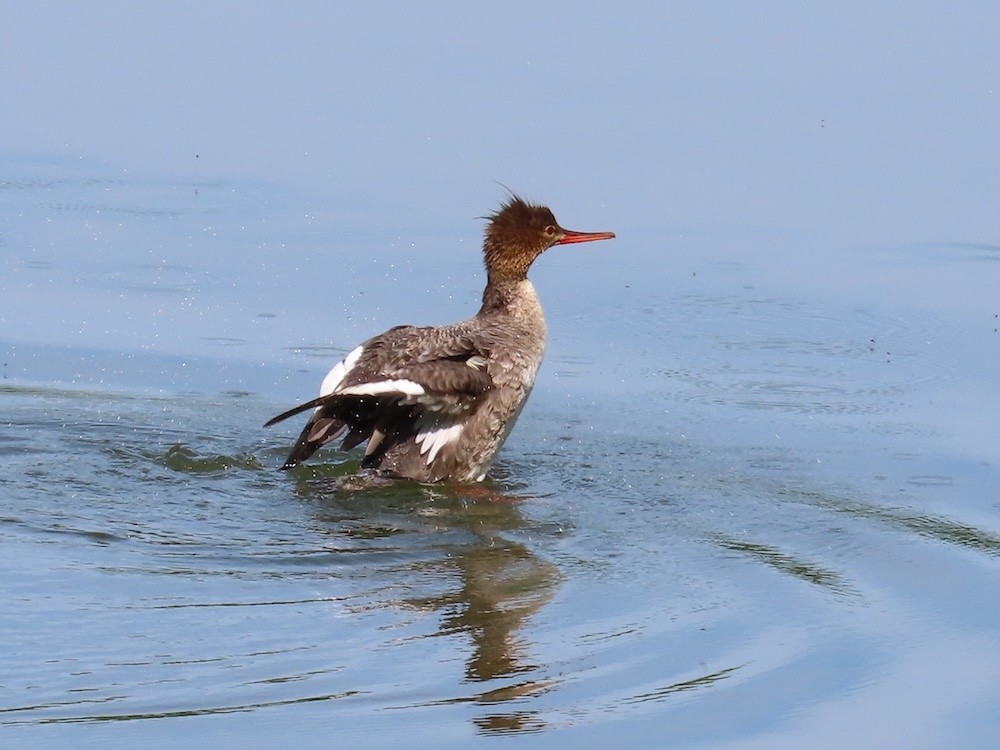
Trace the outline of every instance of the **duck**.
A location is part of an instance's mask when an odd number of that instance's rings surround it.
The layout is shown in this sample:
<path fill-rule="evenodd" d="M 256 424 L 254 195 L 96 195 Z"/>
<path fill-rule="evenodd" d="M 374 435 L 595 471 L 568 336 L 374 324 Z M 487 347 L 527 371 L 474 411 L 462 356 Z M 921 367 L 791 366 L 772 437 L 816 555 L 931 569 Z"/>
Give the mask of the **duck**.
<path fill-rule="evenodd" d="M 527 275 L 535 259 L 554 246 L 613 239 L 614 232 L 580 232 L 561 228 L 550 209 L 513 195 L 487 218 L 482 251 L 487 277 L 480 310 L 470 318 L 448 325 L 429 327 L 398 325 L 361 343 L 333 366 L 322 382 L 319 395 L 266 421 L 266 428 L 306 411 L 312 411 L 281 469 L 290 470 L 312 456 L 321 447 L 342 437 L 341 450 L 347 451 L 366 443 L 360 469 L 375 476 L 429 483 L 448 481 L 463 483 L 483 482 L 518 418 L 532 390 L 547 344 L 547 325 L 536 290 Z"/>

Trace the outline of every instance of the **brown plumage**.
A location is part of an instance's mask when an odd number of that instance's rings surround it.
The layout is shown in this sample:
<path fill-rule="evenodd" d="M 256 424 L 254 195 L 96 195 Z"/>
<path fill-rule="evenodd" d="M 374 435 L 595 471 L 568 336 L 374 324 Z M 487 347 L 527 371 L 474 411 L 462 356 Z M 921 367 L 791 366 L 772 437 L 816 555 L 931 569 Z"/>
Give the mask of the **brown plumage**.
<path fill-rule="evenodd" d="M 481 309 L 475 316 L 455 324 L 438 327 L 397 326 L 361 344 L 333 368 L 322 384 L 321 395 L 266 422 L 267 427 L 310 408 L 314 410 L 282 468 L 292 468 L 329 442 L 343 436 L 342 448 L 346 450 L 368 441 L 362 466 L 386 475 L 430 482 L 445 480 L 481 481 L 510 431 L 531 390 L 546 345 L 546 327 L 542 309 L 527 273 L 536 257 L 554 245 L 614 238 L 614 233 L 584 233 L 561 229 L 549 208 L 530 204 L 514 196 L 489 218 L 484 241 L 484 257 L 488 278 Z"/>

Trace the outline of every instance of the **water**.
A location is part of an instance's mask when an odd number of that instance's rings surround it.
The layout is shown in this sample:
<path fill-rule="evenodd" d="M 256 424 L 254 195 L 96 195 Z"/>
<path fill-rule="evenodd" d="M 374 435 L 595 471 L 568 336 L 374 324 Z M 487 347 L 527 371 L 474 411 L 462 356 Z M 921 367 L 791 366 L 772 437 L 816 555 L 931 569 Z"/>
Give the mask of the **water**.
<path fill-rule="evenodd" d="M 958 736 L 973 746 L 997 728 L 998 642 L 1000 543 L 995 445 L 997 323 L 987 298 L 892 299 L 854 282 L 899 265 L 901 249 L 846 253 L 831 266 L 822 294 L 771 274 L 776 264 L 792 274 L 794 245 L 689 246 L 674 254 L 671 270 L 638 276 L 620 266 L 613 253 L 586 249 L 568 286 L 569 252 L 552 251 L 534 273 L 551 321 L 552 350 L 531 401 L 490 482 L 478 491 L 406 485 L 347 494 L 333 490 L 334 478 L 357 469 L 357 457 L 332 451 L 293 475 L 275 471 L 298 427 L 265 432 L 260 423 L 282 407 L 309 395 L 331 361 L 355 343 L 354 321 L 338 307 L 309 315 L 334 333 L 294 325 L 305 313 L 279 270 L 267 274 L 272 292 L 256 299 L 259 247 L 243 267 L 226 271 L 218 257 L 192 254 L 181 261 L 119 263 L 110 247 L 76 261 L 30 236 L 35 251 L 7 257 L 9 322 L 4 352 L 3 520 L 3 733 L 21 746 L 119 742 L 161 745 L 214 736 L 265 747 L 290 729 L 308 747 L 336 738 L 387 747 L 424 736 L 445 747 L 488 735 L 537 737 L 539 742 L 605 744 L 624 734 L 644 743 L 772 746 L 885 742 L 932 746 Z M 102 178 L 70 171 L 41 189 L 28 178 L 7 185 L 3 201 L 31 217 L 47 212 L 64 231 L 85 216 L 116 214 L 153 243 L 164 231 L 184 235 L 207 223 L 218 228 L 222 258 L 238 253 L 244 196 L 263 190 L 241 185 L 111 185 L 92 195 Z M 405 278 L 379 274 L 389 250 L 350 269 L 360 288 L 407 285 L 433 291 L 451 263 L 473 267 L 453 294 L 474 308 L 477 276 L 466 237 L 454 236 L 431 264 L 408 263 Z M 904 249 L 922 259 L 904 266 L 914 285 L 952 277 L 956 289 L 970 289 L 995 270 L 1000 248 L 940 246 Z M 76 320 L 126 342 L 122 349 L 73 346 Z M 383 296 L 376 315 L 409 320 L 406 294 L 398 304 Z M 62 299 L 54 317 L 33 321 L 33 308 Z M 293 244 L 321 256 L 321 240 L 299 235 Z M 187 194 L 186 209 L 163 198 Z"/>
<path fill-rule="evenodd" d="M 1000 730 L 1000 427 L 996 103 L 995 7 L 966 5 L 942 18 L 935 7 L 881 2 L 831 14 L 764 3 L 745 10 L 659 6 L 605 15 L 551 5 L 479 11 L 278 9 L 186 5 L 169 11 L 119 5 L 3 10 L 0 84 L 18 106 L 0 112 L 0 485 L 0 744 L 21 747 L 273 745 L 610 747 L 993 747 Z M 487 483 L 474 489 L 407 485 L 337 493 L 336 481 L 356 470 L 359 456 L 328 450 L 294 473 L 276 472 L 302 422 L 260 427 L 272 415 L 313 395 L 329 366 L 363 339 L 396 323 L 445 324 L 474 312 L 482 287 L 478 220 L 504 197 L 495 179 L 550 205 L 568 228 L 617 231 L 616 241 L 552 250 L 531 271 L 549 320 L 550 348 L 532 397 Z"/>

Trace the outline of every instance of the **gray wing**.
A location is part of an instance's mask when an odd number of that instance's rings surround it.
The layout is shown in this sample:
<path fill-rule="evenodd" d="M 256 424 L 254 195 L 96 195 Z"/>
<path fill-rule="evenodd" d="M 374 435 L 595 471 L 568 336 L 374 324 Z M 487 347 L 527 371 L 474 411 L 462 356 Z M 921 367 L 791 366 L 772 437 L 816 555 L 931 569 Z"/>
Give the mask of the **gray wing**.
<path fill-rule="evenodd" d="M 394 328 L 366 342 L 334 367 L 324 384 L 327 393 L 274 417 L 264 426 L 269 426 L 310 408 L 314 410 L 282 468 L 289 469 L 309 457 L 320 447 L 346 433 L 342 448 L 347 450 L 367 440 L 364 465 L 377 466 L 379 459 L 391 445 L 416 437 L 418 430 L 430 421 L 452 420 L 475 408 L 492 386 L 486 354 L 478 350 L 471 338 L 452 328 L 415 328 L 407 326 Z"/>

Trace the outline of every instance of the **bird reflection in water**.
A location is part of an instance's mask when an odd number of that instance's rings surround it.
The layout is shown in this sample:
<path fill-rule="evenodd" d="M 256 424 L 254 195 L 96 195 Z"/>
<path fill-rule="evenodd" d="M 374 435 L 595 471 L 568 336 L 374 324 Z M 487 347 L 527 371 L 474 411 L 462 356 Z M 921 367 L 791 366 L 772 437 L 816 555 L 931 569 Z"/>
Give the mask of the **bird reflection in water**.
<path fill-rule="evenodd" d="M 557 568 L 511 536 L 531 525 L 520 513 L 521 498 L 501 494 L 489 485 L 432 487 L 405 482 L 369 488 L 356 492 L 343 492 L 343 482 L 311 480 L 307 492 L 333 488 L 340 490 L 324 498 L 323 521 L 339 536 L 390 541 L 396 563 L 400 552 L 413 554 L 407 570 L 433 574 L 433 595 L 404 596 L 382 603 L 408 610 L 439 613 L 439 628 L 425 637 L 467 636 L 471 646 L 464 668 L 465 683 L 489 688 L 473 690 L 472 694 L 435 701 L 439 703 L 473 703 L 497 707 L 505 702 L 540 694 L 553 687 L 553 680 L 537 678 L 542 669 L 530 660 L 530 645 L 520 633 L 529 618 L 550 601 L 561 578 Z M 531 732 L 545 728 L 539 714 L 529 710 L 508 712 L 494 711 L 473 719 L 478 731 L 485 733 Z"/>

